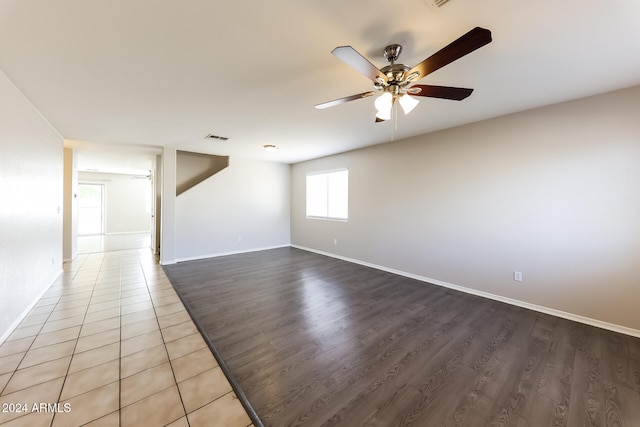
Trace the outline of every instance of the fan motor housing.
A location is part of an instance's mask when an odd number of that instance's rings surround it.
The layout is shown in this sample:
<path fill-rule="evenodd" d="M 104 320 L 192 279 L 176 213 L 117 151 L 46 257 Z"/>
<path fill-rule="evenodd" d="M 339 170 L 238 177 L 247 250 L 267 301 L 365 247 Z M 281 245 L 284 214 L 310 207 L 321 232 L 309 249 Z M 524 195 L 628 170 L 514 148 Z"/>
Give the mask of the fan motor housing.
<path fill-rule="evenodd" d="M 403 64 L 393 64 L 384 67 L 379 70 L 388 77 L 388 82 L 384 85 L 377 82 L 374 85 L 377 87 L 383 87 L 392 84 L 396 84 L 404 85 L 404 75 L 410 68 Z"/>
<path fill-rule="evenodd" d="M 379 70 L 386 75 L 388 82 L 384 85 L 379 85 L 382 87 L 395 84 L 402 84 L 404 79 L 405 73 L 411 68 L 403 64 L 397 64 L 395 63 L 402 51 L 402 46 L 398 44 L 387 45 L 384 51 L 385 58 L 389 61 L 390 65 L 384 67 Z M 374 86 L 378 87 L 378 83 Z"/>

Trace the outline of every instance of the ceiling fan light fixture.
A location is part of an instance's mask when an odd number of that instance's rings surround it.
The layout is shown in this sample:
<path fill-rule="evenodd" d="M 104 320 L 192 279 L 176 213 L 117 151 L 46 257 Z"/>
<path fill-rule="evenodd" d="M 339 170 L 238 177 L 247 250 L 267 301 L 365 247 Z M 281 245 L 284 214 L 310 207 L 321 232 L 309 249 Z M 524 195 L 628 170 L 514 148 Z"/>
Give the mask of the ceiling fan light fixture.
<path fill-rule="evenodd" d="M 375 100 L 374 104 L 378 112 L 375 116 L 383 120 L 390 120 L 391 116 L 391 112 L 393 104 L 393 95 L 389 92 L 384 92 Z"/>
<path fill-rule="evenodd" d="M 382 92 L 375 102 L 377 113 L 377 121 L 389 120 L 395 101 L 399 101 L 406 115 L 419 103 L 413 96 L 447 99 L 459 101 L 467 97 L 472 93 L 473 89 L 443 86 L 425 85 L 416 85 L 408 87 L 424 77 L 486 45 L 492 41 L 491 30 L 479 27 L 475 27 L 460 37 L 416 65 L 412 68 L 400 63 L 395 63 L 401 53 L 402 47 L 397 44 L 386 46 L 384 54 L 390 64 L 379 69 L 351 46 L 339 46 L 333 50 L 332 54 L 372 81 L 376 90 L 356 95 L 352 95 L 316 105 L 316 108 L 325 108 L 344 103 Z M 449 0 L 423 0 L 426 2 L 440 6 Z"/>
<path fill-rule="evenodd" d="M 418 78 L 420 75 L 420 73 L 416 71 L 415 71 L 406 76 L 405 80 L 407 81 L 411 81 Z"/>
<path fill-rule="evenodd" d="M 382 121 L 386 121 L 391 119 L 391 112 L 390 110 L 388 111 L 383 111 L 385 112 L 379 111 L 377 112 L 376 117 L 376 118 L 381 120 Z"/>
<path fill-rule="evenodd" d="M 413 97 L 407 94 L 404 94 L 400 96 L 399 102 L 406 116 L 408 114 L 418 105 L 419 101 Z"/>

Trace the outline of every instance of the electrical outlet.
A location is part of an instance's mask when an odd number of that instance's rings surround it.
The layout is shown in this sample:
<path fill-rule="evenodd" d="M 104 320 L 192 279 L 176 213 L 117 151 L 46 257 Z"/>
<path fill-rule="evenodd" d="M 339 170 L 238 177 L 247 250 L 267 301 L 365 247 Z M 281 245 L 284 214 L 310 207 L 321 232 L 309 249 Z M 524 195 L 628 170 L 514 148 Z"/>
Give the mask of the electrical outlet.
<path fill-rule="evenodd" d="M 338 244 L 337 239 L 334 238 L 333 240 L 333 244 L 336 245 Z"/>
<path fill-rule="evenodd" d="M 522 277 L 522 272 L 516 271 L 514 273 L 514 281 L 522 282 L 523 278 Z"/>

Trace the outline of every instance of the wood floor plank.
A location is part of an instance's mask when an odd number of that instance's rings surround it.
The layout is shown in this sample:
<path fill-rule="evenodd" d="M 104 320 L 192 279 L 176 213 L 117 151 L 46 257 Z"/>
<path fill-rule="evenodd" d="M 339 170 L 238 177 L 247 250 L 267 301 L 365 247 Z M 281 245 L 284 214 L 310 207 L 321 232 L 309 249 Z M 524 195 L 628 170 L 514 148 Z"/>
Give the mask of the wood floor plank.
<path fill-rule="evenodd" d="M 197 322 L 216 347 L 218 352 L 265 426 L 502 426 L 640 426 L 640 340 L 540 313 L 293 248 L 282 248 L 164 266 L 165 271 Z"/>
<path fill-rule="evenodd" d="M 624 426 L 629 425 L 640 424 L 640 405 L 638 405 L 638 393 L 625 386 L 620 386 L 618 389 L 618 396 L 620 416 Z M 632 419 L 632 423 L 628 421 Z"/>
<path fill-rule="evenodd" d="M 599 336 L 599 330 L 586 326 L 581 328 L 584 337 L 576 354 L 572 382 L 571 399 L 569 407 L 568 420 L 569 425 L 605 426 L 604 411 L 604 383 L 602 371 L 601 350 Z"/>
<path fill-rule="evenodd" d="M 629 348 L 630 360 L 630 365 L 631 375 L 633 379 L 632 382 L 634 386 L 633 388 L 640 394 L 640 340 L 636 340 L 631 337 L 626 337 Z"/>

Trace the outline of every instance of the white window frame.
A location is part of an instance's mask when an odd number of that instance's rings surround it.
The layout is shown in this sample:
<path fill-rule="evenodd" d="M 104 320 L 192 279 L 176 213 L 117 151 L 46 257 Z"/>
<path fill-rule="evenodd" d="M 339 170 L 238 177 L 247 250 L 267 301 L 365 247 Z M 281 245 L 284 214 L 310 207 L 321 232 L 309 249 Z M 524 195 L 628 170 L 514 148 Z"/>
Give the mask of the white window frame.
<path fill-rule="evenodd" d="M 327 170 L 308 173 L 306 175 L 305 181 L 306 189 L 306 218 L 311 219 L 315 219 L 348 222 L 348 206 L 349 202 L 348 191 L 349 184 L 348 178 L 349 170 L 346 168 L 341 168 L 339 169 Z M 317 210 L 311 214 L 309 213 L 310 207 L 310 198 L 309 188 L 310 184 L 309 177 L 317 177 L 321 175 L 327 178 L 326 187 L 326 200 L 320 210 L 324 210 L 324 214 L 318 212 Z M 346 188 L 342 188 L 339 193 L 329 190 L 331 189 L 329 181 L 331 175 L 334 174 L 342 173 L 346 171 Z M 331 205 L 336 205 L 336 203 L 343 206 L 339 210 L 344 211 L 344 215 L 331 215 Z M 342 200 L 334 200 L 332 203 L 331 199 L 339 196 Z"/>

